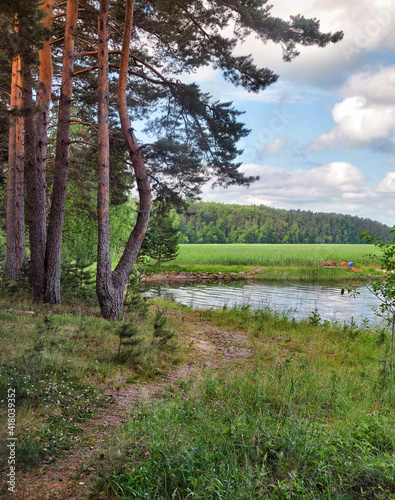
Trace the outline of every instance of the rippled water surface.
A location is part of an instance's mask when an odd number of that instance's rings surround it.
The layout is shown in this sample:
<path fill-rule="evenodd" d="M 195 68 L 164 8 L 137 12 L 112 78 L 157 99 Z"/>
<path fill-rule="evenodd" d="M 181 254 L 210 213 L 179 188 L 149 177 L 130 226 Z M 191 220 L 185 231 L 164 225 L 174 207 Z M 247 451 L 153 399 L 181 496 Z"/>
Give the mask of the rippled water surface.
<path fill-rule="evenodd" d="M 154 296 L 164 296 L 184 305 L 200 308 L 221 307 L 225 304 L 229 306 L 249 304 L 253 308 L 269 307 L 280 312 L 285 312 L 289 315 L 299 319 L 308 317 L 315 308 L 323 320 L 344 322 L 348 323 L 352 320 L 360 324 L 363 318 L 367 318 L 372 321 L 377 321 L 373 309 L 379 305 L 379 300 L 364 287 L 358 288 L 359 294 L 356 299 L 348 294 L 341 295 L 341 288 L 314 284 L 285 284 L 273 283 L 269 284 L 257 283 L 233 283 L 221 284 L 205 283 L 203 284 L 184 284 L 180 285 L 156 284 L 147 285 L 145 295 Z"/>

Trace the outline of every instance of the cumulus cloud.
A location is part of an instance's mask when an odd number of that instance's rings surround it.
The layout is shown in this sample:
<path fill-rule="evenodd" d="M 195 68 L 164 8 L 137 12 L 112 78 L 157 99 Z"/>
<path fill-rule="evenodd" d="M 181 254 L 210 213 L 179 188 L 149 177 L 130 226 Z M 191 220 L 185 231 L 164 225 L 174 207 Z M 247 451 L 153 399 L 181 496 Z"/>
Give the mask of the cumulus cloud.
<path fill-rule="evenodd" d="M 233 187 L 227 190 L 217 188 L 213 190 L 205 189 L 203 199 L 207 201 L 220 201 L 227 203 L 267 205 L 277 208 L 311 210 L 317 212 L 333 212 L 356 215 L 375 219 L 391 225 L 395 225 L 395 171 L 387 173 L 386 177 L 374 184 L 369 184 L 369 179 L 362 170 L 347 162 L 335 162 L 304 170 L 300 169 L 291 171 L 284 168 L 253 164 L 243 166 L 243 170 L 249 175 L 260 175 L 260 181 L 252 184 L 248 190 L 242 187 Z"/>
<path fill-rule="evenodd" d="M 355 166 L 345 162 L 334 162 L 327 165 L 324 165 L 307 170 L 300 169 L 292 171 L 288 171 L 283 168 L 279 168 L 268 166 L 248 165 L 243 168 L 250 174 L 260 175 L 262 180 L 252 186 L 252 190 L 255 196 L 262 194 L 266 197 L 271 195 L 275 197 L 282 196 L 287 196 L 293 199 L 294 203 L 307 203 L 324 199 L 329 200 L 333 195 L 337 195 L 341 196 L 342 193 L 353 192 L 357 186 L 363 185 L 367 180 L 365 174 Z"/>
<path fill-rule="evenodd" d="M 263 155 L 266 156 L 282 153 L 286 147 L 288 143 L 287 139 L 282 137 L 273 140 L 266 144 L 263 150 Z"/>
<path fill-rule="evenodd" d="M 395 81 L 395 66 L 384 67 L 372 68 L 368 71 L 359 72 L 351 76 L 345 83 L 339 93 L 344 97 L 363 96 L 370 102 L 378 104 L 392 105 L 394 103 Z"/>
<path fill-rule="evenodd" d="M 377 185 L 377 186 L 376 190 L 378 194 L 385 194 L 394 195 L 395 193 L 395 172 L 393 171 L 392 171 L 387 173 L 386 177 L 380 181 Z"/>
<path fill-rule="evenodd" d="M 379 0 L 371 1 L 349 0 L 343 3 L 342 13 L 339 10 L 339 20 L 343 17 L 345 24 L 345 44 L 343 47 L 343 52 L 345 56 L 351 58 L 360 51 L 373 51 L 381 48 L 388 49 L 395 49 L 395 35 L 393 30 L 395 23 L 395 6 L 392 0 Z"/>
<path fill-rule="evenodd" d="M 336 126 L 328 133 L 322 135 L 310 143 L 309 148 L 315 151 L 334 148 L 340 145 L 349 149 L 367 146 L 384 147 L 386 143 L 392 144 L 392 138 L 395 133 L 395 103 L 393 99 L 395 88 L 395 66 L 354 74 L 346 83 L 340 92 L 347 97 L 335 105 L 332 110 L 332 116 Z"/>
<path fill-rule="evenodd" d="M 251 52 L 258 64 L 268 67 L 280 75 L 282 79 L 311 84 L 323 88 L 337 88 L 350 73 L 356 70 L 369 52 L 395 49 L 395 5 L 393 0 L 312 0 L 305 0 L 301 2 L 293 2 L 289 0 L 276 0 L 272 11 L 274 15 L 287 19 L 292 15 L 300 14 L 310 18 L 317 18 L 320 22 L 321 29 L 325 32 L 334 32 L 340 30 L 344 31 L 344 39 L 336 44 L 330 44 L 323 49 L 315 46 L 309 47 L 299 47 L 300 55 L 290 64 L 282 61 L 280 46 L 270 42 L 263 46 L 252 36 L 245 43 L 240 45 L 240 52 Z"/>
<path fill-rule="evenodd" d="M 294 100 L 299 97 L 310 99 L 310 96 L 295 87 L 295 83 L 312 85 L 322 89 L 338 88 L 351 73 L 359 68 L 366 53 L 381 50 L 395 50 L 395 5 L 393 0 L 315 0 L 305 0 L 301 3 L 290 0 L 276 0 L 272 10 L 273 15 L 288 20 L 291 15 L 301 14 L 308 18 L 316 18 L 320 20 L 320 24 L 322 32 L 335 32 L 341 29 L 345 35 L 343 40 L 335 44 L 330 44 L 323 48 L 315 46 L 307 47 L 299 46 L 300 54 L 292 63 L 287 63 L 282 60 L 282 50 L 280 45 L 270 42 L 262 44 L 253 34 L 237 47 L 236 54 L 252 54 L 255 61 L 259 66 L 267 67 L 280 75 L 281 80 L 260 94 L 249 94 L 241 89 L 236 89 L 222 79 L 219 72 L 209 67 L 200 69 L 197 73 L 190 75 L 191 81 L 197 81 L 215 95 L 220 87 L 222 94 L 228 94 L 232 100 L 246 100 L 251 99 L 271 102 L 283 100 Z"/>

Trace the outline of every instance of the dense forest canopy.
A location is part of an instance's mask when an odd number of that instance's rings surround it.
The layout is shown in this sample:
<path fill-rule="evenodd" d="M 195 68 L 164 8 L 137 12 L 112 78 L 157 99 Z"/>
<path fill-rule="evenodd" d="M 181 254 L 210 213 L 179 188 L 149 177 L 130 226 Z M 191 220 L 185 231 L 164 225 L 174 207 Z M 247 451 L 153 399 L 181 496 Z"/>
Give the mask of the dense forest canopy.
<path fill-rule="evenodd" d="M 363 230 L 380 237 L 385 241 L 390 241 L 389 226 L 368 219 L 355 216 L 332 213 L 316 213 L 308 211 L 276 209 L 262 205 L 256 206 L 225 204 L 210 202 L 197 202 L 191 204 L 185 215 L 180 218 L 181 243 L 310 243 L 331 243 L 354 244 L 361 243 L 360 237 Z"/>

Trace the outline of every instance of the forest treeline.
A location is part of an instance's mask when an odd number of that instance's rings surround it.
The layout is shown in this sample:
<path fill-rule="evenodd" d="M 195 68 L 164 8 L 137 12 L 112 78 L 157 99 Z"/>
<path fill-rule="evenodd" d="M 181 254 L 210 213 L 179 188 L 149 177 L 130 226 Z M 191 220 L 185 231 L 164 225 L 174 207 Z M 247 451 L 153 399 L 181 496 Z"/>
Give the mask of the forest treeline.
<path fill-rule="evenodd" d="M 181 243 L 270 243 L 274 244 L 285 243 L 331 243 L 356 244 L 361 242 L 360 237 L 363 230 L 378 236 L 385 241 L 390 241 L 389 227 L 379 222 L 360 217 L 335 213 L 315 213 L 311 211 L 276 209 L 262 205 L 258 206 L 253 206 L 207 202 L 197 202 L 191 204 L 187 211 L 180 219 Z"/>

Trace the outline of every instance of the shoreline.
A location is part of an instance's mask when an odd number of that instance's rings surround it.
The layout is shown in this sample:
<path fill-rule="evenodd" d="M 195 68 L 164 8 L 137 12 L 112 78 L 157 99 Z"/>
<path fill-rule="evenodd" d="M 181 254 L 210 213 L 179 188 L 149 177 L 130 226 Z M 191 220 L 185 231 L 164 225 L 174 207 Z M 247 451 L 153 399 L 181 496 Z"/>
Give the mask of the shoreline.
<path fill-rule="evenodd" d="M 170 271 L 157 272 L 151 275 L 145 276 L 140 280 L 146 282 L 167 281 L 197 281 L 202 282 L 225 281 L 229 281 L 239 279 L 247 279 L 256 278 L 257 275 L 265 273 L 261 268 L 255 271 L 244 272 L 246 271 L 225 273 L 221 272 L 215 273 L 204 272 Z"/>
<path fill-rule="evenodd" d="M 338 267 L 298 268 L 256 268 L 239 271 L 224 271 L 223 266 L 219 266 L 221 270 L 217 272 L 181 270 L 165 270 L 161 271 L 145 269 L 140 279 L 141 283 L 169 282 L 178 283 L 182 282 L 195 283 L 213 283 L 217 282 L 221 283 L 233 281 L 247 281 L 251 280 L 260 281 L 281 281 L 304 282 L 335 282 L 344 283 L 344 281 L 357 283 L 361 281 L 361 277 L 369 279 L 375 277 L 370 273 L 364 272 L 360 274 L 353 273 L 350 268 Z"/>

